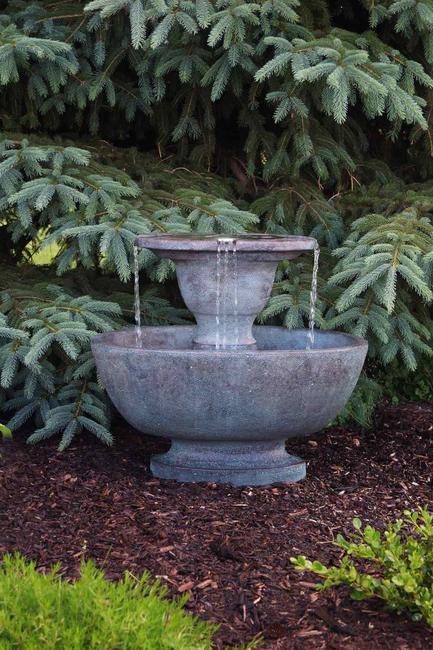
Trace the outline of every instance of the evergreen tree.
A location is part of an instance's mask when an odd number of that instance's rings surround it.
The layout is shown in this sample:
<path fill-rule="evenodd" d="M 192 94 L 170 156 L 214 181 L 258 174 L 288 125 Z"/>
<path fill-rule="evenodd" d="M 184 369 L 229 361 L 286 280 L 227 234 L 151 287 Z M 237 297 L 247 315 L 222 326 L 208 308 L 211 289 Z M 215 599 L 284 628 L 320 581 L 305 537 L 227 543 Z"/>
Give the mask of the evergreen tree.
<path fill-rule="evenodd" d="M 83 429 L 110 443 L 109 405 L 96 376 L 88 342 L 95 333 L 131 323 L 133 242 L 137 233 L 180 231 L 231 233 L 254 230 L 315 236 L 322 248 L 319 288 L 319 326 L 341 328 L 369 338 L 369 364 L 347 413 L 366 423 L 384 382 L 386 390 L 396 390 L 386 373 L 409 382 L 416 368 L 419 380 L 428 383 L 433 327 L 429 306 L 433 300 L 433 137 L 433 0 L 383 1 L 270 0 L 255 2 L 236 0 L 11 0 L 1 3 L 0 18 L 0 408 L 10 415 L 9 427 L 16 428 L 31 419 L 37 427 L 32 442 L 60 433 L 62 449 Z M 273 294 L 259 320 L 297 328 L 307 324 L 311 259 L 280 264 Z M 143 278 L 144 319 L 149 323 L 185 322 L 187 318 L 173 280 L 173 265 L 141 250 L 139 260 Z"/>

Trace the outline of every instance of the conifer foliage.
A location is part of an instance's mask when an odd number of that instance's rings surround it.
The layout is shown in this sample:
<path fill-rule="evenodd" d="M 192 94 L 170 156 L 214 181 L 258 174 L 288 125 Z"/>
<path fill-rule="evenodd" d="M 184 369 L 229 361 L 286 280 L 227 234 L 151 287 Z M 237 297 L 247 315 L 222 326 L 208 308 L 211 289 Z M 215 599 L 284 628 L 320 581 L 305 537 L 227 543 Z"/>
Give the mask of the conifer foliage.
<path fill-rule="evenodd" d="M 234 0 L 11 0 L 0 3 L 0 404 L 13 430 L 29 421 L 33 423 L 32 443 L 59 433 L 61 449 L 83 430 L 111 442 L 109 405 L 95 372 L 89 344 L 94 334 L 131 323 L 133 241 L 139 232 L 229 232 L 256 231 L 311 235 L 318 239 L 322 249 L 319 285 L 319 326 L 343 329 L 369 338 L 369 365 L 347 413 L 366 423 L 380 391 L 380 383 L 390 368 L 397 378 L 417 372 L 424 381 L 432 352 L 433 250 L 432 118 L 433 80 L 433 1 L 393 1 L 268 0 L 261 2 Z M 311 259 L 280 264 L 273 293 L 259 320 L 303 327 L 307 322 Z M 139 260 L 143 281 L 144 323 L 184 322 L 187 316 L 173 282 L 173 265 L 141 250 Z"/>

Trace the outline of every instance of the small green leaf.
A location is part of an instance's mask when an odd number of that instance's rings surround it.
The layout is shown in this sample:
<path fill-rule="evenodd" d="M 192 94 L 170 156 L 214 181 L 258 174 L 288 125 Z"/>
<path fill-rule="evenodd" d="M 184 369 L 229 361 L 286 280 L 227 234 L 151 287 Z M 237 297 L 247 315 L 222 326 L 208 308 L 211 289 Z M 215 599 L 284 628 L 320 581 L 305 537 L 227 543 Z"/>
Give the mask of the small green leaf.
<path fill-rule="evenodd" d="M 0 423 L 0 433 L 2 436 L 3 440 L 10 439 L 12 439 L 12 432 L 9 428 L 4 425 Z"/>
<path fill-rule="evenodd" d="M 316 560 L 312 562 L 312 570 L 315 572 L 319 573 L 323 573 L 325 570 L 325 569 L 324 565 L 320 562 Z"/>
<path fill-rule="evenodd" d="M 360 519 L 358 518 L 354 518 L 352 523 L 353 523 L 354 528 L 357 530 L 361 530 L 362 526 L 362 523 Z"/>
<path fill-rule="evenodd" d="M 289 561 L 299 569 L 307 567 L 306 566 L 306 560 L 305 556 L 300 556 L 296 557 L 291 557 Z"/>

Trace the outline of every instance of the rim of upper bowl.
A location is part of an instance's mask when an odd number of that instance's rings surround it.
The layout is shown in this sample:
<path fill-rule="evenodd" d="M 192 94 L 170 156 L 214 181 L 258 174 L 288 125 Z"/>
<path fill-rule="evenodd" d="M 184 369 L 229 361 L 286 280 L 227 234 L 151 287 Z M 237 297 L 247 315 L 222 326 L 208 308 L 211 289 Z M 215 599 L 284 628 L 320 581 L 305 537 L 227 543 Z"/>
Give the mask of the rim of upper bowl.
<path fill-rule="evenodd" d="M 91 341 L 91 346 L 107 346 L 121 350 L 133 350 L 138 353 L 153 352 L 178 354 L 179 352 L 197 355 L 209 354 L 213 355 L 218 354 L 261 354 L 287 354 L 304 353 L 315 354 L 361 348 L 368 348 L 368 343 L 364 338 L 343 332 L 332 330 L 317 330 L 315 335 L 331 334 L 343 337 L 349 338 L 352 344 L 346 345 L 322 348 L 307 348 L 289 349 L 285 348 L 271 349 L 248 349 L 236 350 L 232 348 L 220 349 L 198 348 L 175 348 L 153 347 L 137 347 L 133 345 L 121 345 L 109 340 L 118 334 L 127 332 L 131 333 L 135 331 L 133 327 L 128 329 L 116 330 L 99 334 L 94 337 Z M 194 325 L 171 325 L 166 326 L 143 326 L 143 330 L 155 331 L 156 330 L 175 330 L 195 329 Z M 299 332 L 308 333 L 308 329 L 300 328 L 289 330 L 281 326 L 254 326 L 257 327 L 264 327 L 270 330 L 275 330 L 295 333 Z"/>
<path fill-rule="evenodd" d="M 171 233 L 166 234 L 152 233 L 137 236 L 134 244 L 140 248 L 148 248 L 154 250 L 191 251 L 217 252 L 219 243 L 231 244 L 233 250 L 236 245 L 236 251 L 261 252 L 277 252 L 305 251 L 314 250 L 318 245 L 316 239 L 312 237 L 300 236 L 253 233 L 244 233 L 231 236 L 221 235 L 204 235 L 196 233 Z"/>

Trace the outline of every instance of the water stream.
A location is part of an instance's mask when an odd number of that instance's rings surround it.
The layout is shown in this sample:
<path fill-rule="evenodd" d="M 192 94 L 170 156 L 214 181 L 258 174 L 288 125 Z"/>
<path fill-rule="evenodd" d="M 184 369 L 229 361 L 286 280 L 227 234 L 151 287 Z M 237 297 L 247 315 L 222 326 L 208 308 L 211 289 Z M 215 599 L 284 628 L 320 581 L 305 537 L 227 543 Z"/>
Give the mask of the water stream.
<path fill-rule="evenodd" d="M 227 345 L 227 309 L 229 296 L 228 286 L 229 258 L 229 243 L 227 240 L 223 240 L 223 247 L 224 254 L 223 263 L 222 290 L 222 349 L 225 349 Z"/>
<path fill-rule="evenodd" d="M 217 240 L 217 250 L 216 273 L 216 341 L 215 345 L 216 349 L 220 349 L 220 336 L 221 314 L 221 251 L 222 249 L 221 240 Z"/>
<path fill-rule="evenodd" d="M 315 318 L 317 298 L 317 286 L 318 272 L 320 252 L 320 246 L 316 243 L 314 250 L 314 257 L 312 278 L 310 294 L 309 330 L 308 335 L 309 341 L 307 345 L 307 349 L 314 349 L 315 331 Z"/>
<path fill-rule="evenodd" d="M 233 274 L 234 296 L 234 312 L 235 342 L 235 346 L 238 347 L 239 345 L 239 332 L 238 309 L 238 279 L 239 281 L 238 272 L 238 264 L 237 251 L 236 240 L 233 240 L 232 249 L 232 258 Z"/>
<path fill-rule="evenodd" d="M 138 248 L 135 244 L 133 248 L 134 260 L 134 307 L 135 323 L 136 345 L 138 347 L 142 347 L 142 340 L 141 317 L 140 291 L 139 282 L 139 271 Z"/>
<path fill-rule="evenodd" d="M 238 267 L 236 239 L 225 237 L 217 240 L 216 285 L 216 341 L 215 345 L 216 349 L 226 349 L 228 345 L 227 343 L 228 333 L 228 314 L 234 319 L 234 330 L 235 336 L 234 343 L 230 341 L 230 347 L 238 346 L 239 342 L 238 311 Z"/>

